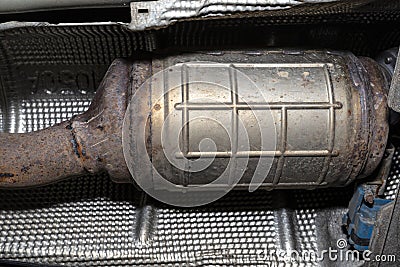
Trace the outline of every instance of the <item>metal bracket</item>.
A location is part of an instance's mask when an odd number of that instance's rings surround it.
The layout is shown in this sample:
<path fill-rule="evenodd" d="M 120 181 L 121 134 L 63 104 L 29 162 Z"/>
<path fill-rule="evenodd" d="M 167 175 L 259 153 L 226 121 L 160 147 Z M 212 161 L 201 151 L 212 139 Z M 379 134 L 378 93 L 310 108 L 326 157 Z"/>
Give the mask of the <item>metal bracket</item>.
<path fill-rule="evenodd" d="M 398 266 L 398 262 L 400 258 L 400 245 L 398 237 L 400 230 L 399 222 L 400 218 L 400 192 L 398 189 L 395 200 L 386 205 L 378 212 L 371 239 L 370 246 L 369 250 L 372 251 L 373 258 L 377 256 L 377 255 L 382 256 L 381 255 L 394 257 L 395 261 L 389 262 L 384 262 L 370 261 L 367 266 L 371 267 L 388 266 Z"/>
<path fill-rule="evenodd" d="M 295 7 L 304 7 L 300 12 L 311 14 L 323 10 L 326 12 L 340 10 L 345 7 L 352 8 L 362 5 L 372 0 L 363 0 L 351 1 L 351 4 L 343 0 L 254 0 L 250 1 L 246 0 L 158 0 L 156 1 L 135 1 L 130 3 L 132 20 L 128 27 L 134 31 L 159 28 L 168 26 L 178 21 L 187 20 L 192 20 L 228 17 L 241 17 L 246 16 L 248 17 L 257 16 L 259 12 L 264 12 L 273 11 L 273 15 L 285 15 Z M 293 15 L 301 10 L 294 10 Z"/>
<path fill-rule="evenodd" d="M 373 203 L 369 203 L 366 199 L 365 195 L 368 194 L 368 186 L 361 185 L 357 189 L 349 204 L 349 210 L 347 214 L 343 217 L 343 223 L 347 232 L 348 236 L 349 242 L 356 250 L 363 251 L 369 249 L 370 242 L 379 211 L 388 205 L 392 202 L 392 200 L 379 198 L 374 198 Z"/>
<path fill-rule="evenodd" d="M 400 112 L 400 64 L 400 60 L 397 60 L 394 71 L 393 77 L 391 83 L 389 92 L 388 97 L 388 103 L 390 108 L 397 112 Z M 400 49 L 397 56 L 398 59 L 400 55 Z"/>

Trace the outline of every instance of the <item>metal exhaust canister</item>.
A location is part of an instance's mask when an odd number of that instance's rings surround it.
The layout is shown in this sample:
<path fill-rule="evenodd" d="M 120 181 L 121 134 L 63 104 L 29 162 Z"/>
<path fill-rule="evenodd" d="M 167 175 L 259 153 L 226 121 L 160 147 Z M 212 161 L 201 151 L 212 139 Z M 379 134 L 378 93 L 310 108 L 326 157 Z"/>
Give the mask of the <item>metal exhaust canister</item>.
<path fill-rule="evenodd" d="M 355 57 L 352 53 L 312 51 L 305 52 L 259 51 L 255 52 L 232 52 L 185 54 L 161 59 L 153 59 L 152 63 L 142 63 L 142 68 L 149 72 L 148 76 L 155 75 L 136 93 L 127 112 L 124 133 L 129 133 L 125 141 L 124 151 L 131 173 L 142 187 L 162 187 L 167 184 L 161 180 L 166 179 L 174 185 L 188 187 L 211 183 L 216 187 L 234 184 L 238 187 L 259 186 L 266 188 L 309 188 L 346 185 L 358 178 L 366 177 L 376 169 L 383 156 L 388 136 L 388 110 L 386 97 L 387 81 L 381 67 L 371 59 Z M 144 156 L 145 152 L 150 154 L 151 164 Z M 148 129 L 144 136 L 139 137 L 144 128 Z M 146 139 L 146 148 L 142 145 Z"/>
<path fill-rule="evenodd" d="M 272 51 L 239 51 L 192 53 L 134 61 L 116 60 L 109 69 L 88 111 L 65 122 L 35 133 L 19 134 L 0 134 L 2 153 L 0 161 L 0 187 L 20 187 L 49 183 L 74 175 L 108 171 L 115 182 L 133 182 L 132 177 L 142 188 L 161 187 L 169 183 L 182 189 L 211 183 L 216 188 L 234 186 L 241 188 L 251 186 L 267 188 L 311 188 L 347 185 L 356 179 L 368 176 L 376 169 L 384 154 L 389 131 L 387 98 L 388 82 L 387 75 L 378 63 L 368 58 L 358 58 L 349 52 L 297 51 L 276 50 Z"/>

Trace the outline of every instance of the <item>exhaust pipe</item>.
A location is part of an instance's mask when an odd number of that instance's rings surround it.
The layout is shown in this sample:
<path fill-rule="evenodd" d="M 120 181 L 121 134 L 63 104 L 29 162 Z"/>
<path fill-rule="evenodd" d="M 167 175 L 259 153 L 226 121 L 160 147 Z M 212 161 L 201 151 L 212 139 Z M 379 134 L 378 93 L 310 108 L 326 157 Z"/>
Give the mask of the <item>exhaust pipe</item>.
<path fill-rule="evenodd" d="M 215 188 L 248 187 L 272 189 L 279 188 L 311 188 L 342 186 L 371 175 L 382 160 L 387 143 L 389 129 L 387 95 L 389 81 L 385 70 L 372 59 L 356 57 L 349 52 L 267 50 L 192 53 L 134 61 L 117 59 L 113 62 L 104 78 L 88 111 L 69 120 L 40 131 L 22 134 L 0 134 L 0 188 L 28 187 L 52 183 L 68 177 L 90 173 L 107 172 L 115 182 L 137 183 L 143 188 L 168 188 L 167 184 L 179 189 L 204 186 L 211 183 Z"/>

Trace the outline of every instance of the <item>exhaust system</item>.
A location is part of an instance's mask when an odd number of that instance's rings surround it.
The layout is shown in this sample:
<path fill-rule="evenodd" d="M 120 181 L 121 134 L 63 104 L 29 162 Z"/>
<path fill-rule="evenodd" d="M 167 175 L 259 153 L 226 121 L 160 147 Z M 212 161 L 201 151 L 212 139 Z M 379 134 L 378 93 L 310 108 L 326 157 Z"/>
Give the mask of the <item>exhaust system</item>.
<path fill-rule="evenodd" d="M 90 173 L 107 172 L 116 183 L 138 183 L 143 188 L 172 188 L 185 189 L 210 184 L 216 188 L 279 188 L 311 188 L 342 186 L 371 175 L 377 168 L 383 158 L 387 144 L 389 127 L 387 96 L 390 79 L 388 72 L 372 59 L 355 57 L 351 52 L 270 50 L 191 53 L 168 57 L 155 57 L 151 59 L 129 60 L 118 59 L 113 62 L 104 78 L 88 111 L 69 120 L 40 131 L 21 134 L 0 133 L 0 188 L 30 187 L 55 182 L 68 177 Z"/>

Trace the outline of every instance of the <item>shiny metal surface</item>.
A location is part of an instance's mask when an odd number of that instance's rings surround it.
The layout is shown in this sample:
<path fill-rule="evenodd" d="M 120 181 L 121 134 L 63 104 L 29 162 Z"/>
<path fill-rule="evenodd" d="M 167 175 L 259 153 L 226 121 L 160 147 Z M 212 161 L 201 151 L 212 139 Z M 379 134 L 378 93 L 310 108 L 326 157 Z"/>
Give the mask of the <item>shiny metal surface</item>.
<path fill-rule="evenodd" d="M 330 246 L 335 247 L 336 239 L 343 237 L 340 228 L 340 218 L 345 212 L 348 199 L 351 195 L 352 188 L 338 190 L 306 191 L 276 191 L 272 192 L 258 191 L 254 193 L 235 191 L 216 203 L 200 208 L 182 209 L 164 205 L 146 198 L 131 185 L 114 184 L 107 176 L 87 176 L 38 189 L 11 191 L 2 191 L 0 198 L 0 258 L 20 261 L 71 266 L 155 266 L 168 266 L 176 264 L 195 266 L 213 265 L 218 264 L 222 266 L 265 266 L 269 264 L 276 263 L 276 259 L 263 259 L 262 252 L 266 249 L 271 253 L 280 250 L 296 249 L 300 251 L 326 249 Z M 290 266 L 334 266 L 329 263 L 297 262 Z M 340 262 L 337 266 L 342 266 L 346 263 Z"/>
<path fill-rule="evenodd" d="M 257 193 L 235 192 L 215 205 L 197 209 L 178 209 L 155 204 L 150 200 L 141 200 L 142 194 L 132 186 L 114 184 L 107 176 L 100 175 L 80 177 L 38 189 L 12 190 L 0 190 L 0 263 L 9 260 L 45 265 L 80 266 L 155 266 L 171 266 L 194 250 L 198 257 L 187 262 L 193 266 L 217 265 L 226 266 L 265 266 L 276 261 L 245 264 L 237 258 L 243 258 L 256 248 L 294 248 L 320 251 L 330 246 L 335 247 L 336 240 L 343 237 L 340 227 L 340 219 L 344 214 L 353 189 L 349 187 L 336 189 L 309 191 L 280 191 L 275 194 L 262 192 Z M 87 109 L 97 86 L 113 58 L 134 54 L 135 49 L 150 50 L 160 46 L 160 40 L 172 46 L 224 45 L 250 43 L 251 38 L 241 36 L 250 30 L 243 25 L 256 25 L 240 20 L 234 23 L 234 31 L 225 30 L 220 23 L 185 25 L 165 30 L 166 38 L 155 38 L 151 32 L 147 35 L 128 33 L 116 25 L 44 25 L 40 23 L 13 25 L 1 32 L 0 47 L 1 74 L 0 93 L 0 132 L 27 132 L 47 127 L 81 113 Z M 282 23 L 309 23 L 313 21 L 320 25 L 325 25 L 325 20 L 342 22 L 349 18 L 356 26 L 343 25 L 351 32 L 311 30 L 302 24 L 296 34 L 290 35 L 297 40 L 314 40 L 314 44 L 319 44 L 325 35 L 330 37 L 326 44 L 356 53 L 372 56 L 378 51 L 389 48 L 399 40 L 397 31 L 388 33 L 387 28 L 379 27 L 379 33 L 370 39 L 368 33 L 374 33 L 370 21 L 396 21 L 394 12 L 399 1 L 376 1 L 372 13 L 361 12 L 332 18 L 328 16 L 302 18 L 282 17 L 271 20 L 258 20 L 261 26 L 256 29 L 258 40 L 272 44 L 281 44 L 267 25 Z M 84 86 L 82 93 L 74 83 L 62 87 L 72 90 L 73 94 L 63 94 L 58 85 L 54 88 L 48 84 L 40 84 L 35 89 L 28 78 L 49 70 L 57 75 L 63 71 L 71 71 L 75 75 L 96 75 L 95 85 Z M 385 193 L 387 197 L 394 198 L 399 182 L 399 152 L 396 151 L 389 180 L 389 187 Z M 344 262 L 302 263 L 286 263 L 281 262 L 280 266 L 346 266 Z M 382 5 L 390 11 L 384 15 L 377 11 Z M 270 206 L 271 198 L 279 197 L 279 201 Z M 351 31 L 356 29 L 362 32 L 356 35 Z M 235 255 L 236 260 L 222 255 Z M 310 39 L 310 35 L 316 35 L 317 39 Z M 348 262 L 347 267 L 356 265 Z M 228 246 L 233 253 L 226 251 Z"/>
<path fill-rule="evenodd" d="M 282 14 L 280 15 L 301 13 L 302 14 L 320 14 L 332 12 L 338 12 L 341 10 L 349 10 L 357 8 L 372 2 L 371 0 L 359 0 L 350 2 L 341 0 L 257 0 L 250 1 L 242 0 L 209 0 L 205 1 L 199 0 L 159 0 L 155 1 L 140 1 L 130 2 L 132 20 L 128 27 L 132 30 L 140 30 L 165 27 L 178 21 L 206 19 L 222 17 L 256 17 L 262 14 L 271 15 Z"/>

